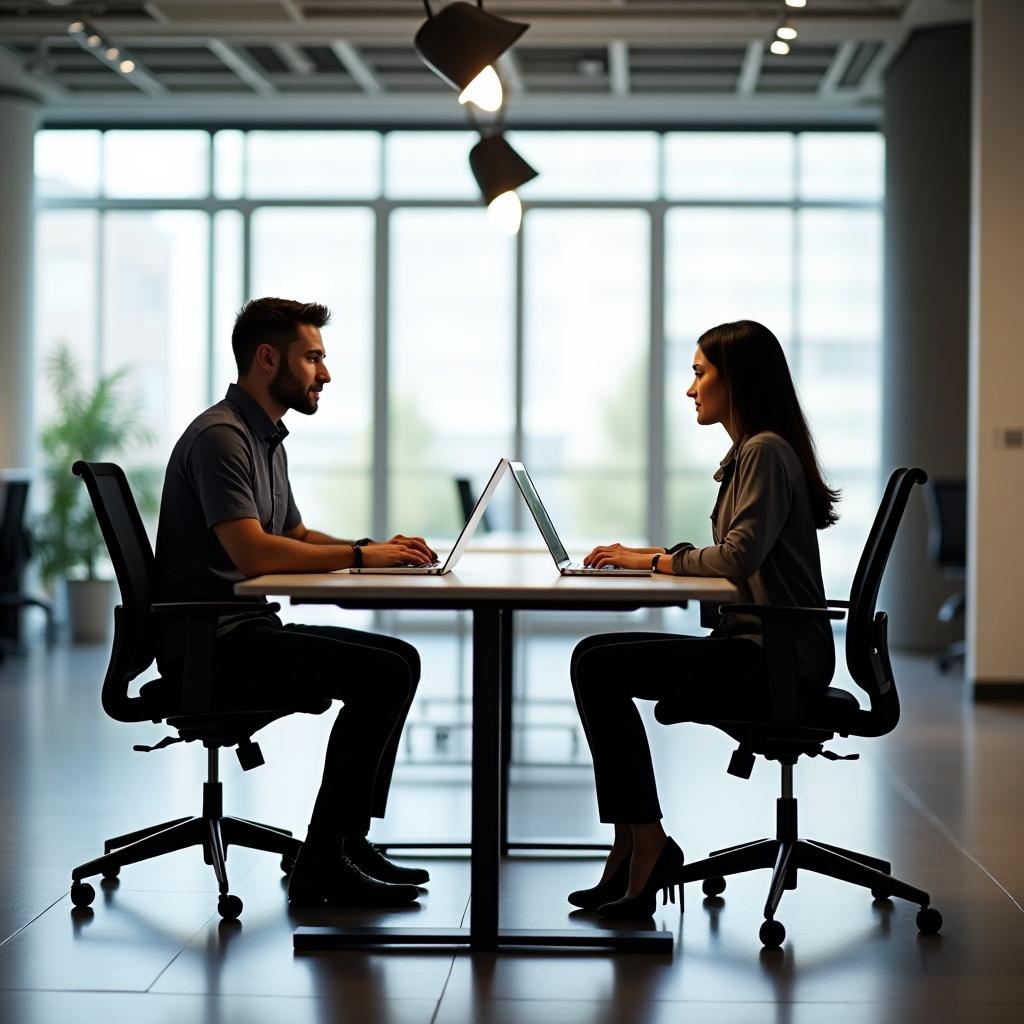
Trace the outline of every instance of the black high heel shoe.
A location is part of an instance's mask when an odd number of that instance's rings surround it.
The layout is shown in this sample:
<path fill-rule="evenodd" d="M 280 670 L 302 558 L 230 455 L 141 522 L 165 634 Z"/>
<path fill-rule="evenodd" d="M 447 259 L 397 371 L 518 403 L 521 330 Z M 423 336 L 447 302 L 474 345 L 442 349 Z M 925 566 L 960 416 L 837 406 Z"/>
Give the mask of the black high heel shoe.
<path fill-rule="evenodd" d="M 567 898 L 570 903 L 585 910 L 596 910 L 601 906 L 618 899 L 625 895 L 628 885 L 630 857 L 626 856 L 620 862 L 610 879 L 591 888 L 575 891 L 569 894 Z"/>
<path fill-rule="evenodd" d="M 664 906 L 670 901 L 675 904 L 675 890 L 678 884 L 680 910 L 683 911 L 683 893 L 679 879 L 684 863 L 684 854 L 670 836 L 666 841 L 641 892 L 635 898 L 626 896 L 598 907 L 598 914 L 605 919 L 635 919 L 653 916 L 657 903 L 657 891 L 662 890 Z"/>

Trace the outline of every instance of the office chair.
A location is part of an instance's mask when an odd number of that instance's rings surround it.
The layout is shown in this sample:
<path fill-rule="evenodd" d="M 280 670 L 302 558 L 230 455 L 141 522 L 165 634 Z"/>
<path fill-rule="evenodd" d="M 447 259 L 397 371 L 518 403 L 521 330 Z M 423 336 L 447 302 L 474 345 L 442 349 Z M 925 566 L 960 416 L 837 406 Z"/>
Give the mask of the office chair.
<path fill-rule="evenodd" d="M 25 522 L 29 483 L 20 479 L 6 482 L 3 517 L 0 521 L 0 663 L 7 653 L 25 654 L 25 649 L 20 642 L 19 613 L 21 608 L 31 606 L 41 608 L 47 617 L 46 637 L 48 646 L 52 646 L 54 635 L 54 620 L 52 604 L 45 599 L 23 592 L 22 587 L 23 570 L 31 555 L 31 546 Z"/>
<path fill-rule="evenodd" d="M 468 478 L 456 478 L 455 483 L 458 495 L 459 505 L 464 521 L 468 521 L 476 505 L 477 497 L 473 492 L 471 482 Z M 485 510 L 477 527 L 478 532 L 487 533 L 491 531 L 491 527 L 487 511 Z"/>
<path fill-rule="evenodd" d="M 797 802 L 793 794 L 793 770 L 800 756 L 822 756 L 830 760 L 853 760 L 858 754 L 841 757 L 823 746 L 836 735 L 878 737 L 891 731 L 899 721 L 900 708 L 887 645 L 887 614 L 874 609 L 880 582 L 901 519 L 913 487 L 928 480 L 923 470 L 898 468 L 890 478 L 858 566 L 848 601 L 828 601 L 826 609 L 737 604 L 720 606 L 723 616 L 740 613 L 758 615 L 763 623 L 771 715 L 765 720 L 703 720 L 739 741 L 727 771 L 739 777 L 749 779 L 757 753 L 781 765 L 781 797 L 777 801 L 777 836 L 713 851 L 707 859 L 685 866 L 681 881 L 703 880 L 703 892 L 712 898 L 726 889 L 725 876 L 762 868 L 773 869 L 759 938 L 765 947 L 778 948 L 785 938 L 785 926 L 774 917 L 785 890 L 796 889 L 799 870 L 811 871 L 868 888 L 875 899 L 902 898 L 921 906 L 916 921 L 921 933 L 937 933 L 943 921 L 927 893 L 893 877 L 889 862 L 817 841 L 797 837 Z M 831 686 L 811 703 L 797 694 L 793 664 L 793 624 L 813 616 L 841 620 L 848 609 L 846 660 L 852 680 L 868 694 L 869 708 L 863 711 L 852 693 Z M 681 702 L 666 698 L 657 703 L 654 716 L 664 724 L 689 720 Z"/>
<path fill-rule="evenodd" d="M 943 569 L 947 579 L 963 582 L 965 576 L 967 537 L 967 486 L 964 480 L 938 480 L 930 482 L 925 491 L 929 516 L 929 555 L 932 563 Z M 935 615 L 942 622 L 952 622 L 965 611 L 965 593 L 961 590 L 946 598 Z M 936 655 L 937 668 L 944 674 L 956 661 L 965 658 L 966 644 L 964 638 L 951 643 Z"/>
<path fill-rule="evenodd" d="M 223 919 L 236 919 L 243 909 L 240 897 L 230 894 L 226 866 L 227 849 L 231 844 L 280 854 L 282 871 L 288 873 L 302 844 L 287 830 L 223 815 L 218 763 L 219 748 L 234 746 L 244 771 L 265 763 L 252 734 L 274 721 L 295 712 L 318 714 L 327 710 L 331 701 L 294 691 L 275 708 L 237 706 L 211 707 L 213 652 L 217 617 L 257 606 L 276 612 L 280 605 L 262 606 L 249 599 L 184 602 L 153 602 L 155 565 L 152 549 L 124 472 L 115 464 L 77 461 L 71 470 L 85 481 L 117 577 L 122 603 L 115 608 L 113 647 L 102 689 L 102 706 L 109 716 L 121 722 L 164 721 L 177 732 L 151 747 L 136 744 L 135 750 L 148 752 L 178 742 L 200 741 L 207 751 L 208 776 L 203 788 L 202 815 L 178 818 L 105 841 L 103 855 L 72 870 L 71 900 L 77 908 L 90 905 L 96 895 L 92 885 L 82 880 L 97 873 L 113 879 L 124 866 L 192 846 L 202 846 L 204 860 L 213 867 L 219 887 L 218 911 Z M 155 678 L 143 684 L 138 696 L 128 696 L 129 684 L 155 660 L 157 616 L 179 619 L 186 626 L 181 679 Z"/>

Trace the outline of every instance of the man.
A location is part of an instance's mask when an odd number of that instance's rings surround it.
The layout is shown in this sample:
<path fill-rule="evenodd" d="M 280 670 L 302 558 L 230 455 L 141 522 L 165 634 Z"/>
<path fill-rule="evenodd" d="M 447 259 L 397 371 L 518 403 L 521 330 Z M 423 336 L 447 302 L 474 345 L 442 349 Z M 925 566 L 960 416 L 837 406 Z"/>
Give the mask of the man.
<path fill-rule="evenodd" d="M 235 581 L 267 573 L 325 572 L 361 565 L 429 564 L 437 557 L 422 538 L 397 536 L 384 543 L 338 539 L 306 527 L 293 500 L 283 442 L 288 433 L 281 421 L 289 408 L 308 416 L 316 413 L 324 386 L 331 381 L 321 331 L 331 316 L 325 306 L 264 297 L 248 303 L 237 316 L 231 340 L 239 375 L 224 399 L 198 416 L 179 439 L 169 459 L 163 490 L 156 548 L 157 579 L 161 601 L 221 599 L 232 595 Z M 394 865 L 366 840 L 371 817 L 383 817 L 400 735 L 420 676 L 417 650 L 401 640 L 343 628 L 284 624 L 264 607 L 219 619 L 214 660 L 215 697 L 231 707 L 231 691 L 274 707 L 274 695 L 302 686 L 344 703 L 330 734 L 322 779 L 305 840 L 289 881 L 289 899 L 294 905 L 391 906 L 409 904 L 419 896 L 416 885 L 428 881 L 427 871 Z M 181 671 L 182 636 L 172 625 L 161 632 L 158 659 L 162 674 L 172 676 Z"/>

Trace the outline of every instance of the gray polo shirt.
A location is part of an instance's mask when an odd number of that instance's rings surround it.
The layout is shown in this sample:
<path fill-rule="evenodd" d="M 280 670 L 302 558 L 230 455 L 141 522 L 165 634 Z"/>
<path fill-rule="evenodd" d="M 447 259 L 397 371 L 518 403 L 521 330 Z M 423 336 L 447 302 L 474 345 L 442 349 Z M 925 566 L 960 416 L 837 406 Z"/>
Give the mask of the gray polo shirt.
<path fill-rule="evenodd" d="M 763 432 L 741 440 L 731 448 L 714 477 L 721 485 L 711 520 L 714 545 L 699 549 L 688 543 L 672 547 L 674 574 L 726 577 L 739 588 L 738 603 L 826 607 L 818 542 L 802 465 L 788 442 L 773 432 Z M 795 623 L 798 678 L 812 685 L 823 686 L 831 679 L 835 663 L 835 646 L 828 621 L 807 620 Z M 763 642 L 760 620 L 752 616 L 728 616 L 722 632 Z"/>
<path fill-rule="evenodd" d="M 289 484 L 287 457 L 282 443 L 289 433 L 281 422 L 274 423 L 260 405 L 237 384 L 231 384 L 224 399 L 198 416 L 185 431 L 171 453 L 164 480 L 155 553 L 159 601 L 211 600 L 233 597 L 233 585 L 244 578 L 221 545 L 212 527 L 223 520 L 256 518 L 266 533 L 282 535 L 302 522 Z M 162 664 L 180 656 L 182 640 L 181 626 L 162 622 L 157 655 Z M 221 618 L 217 634 L 222 634 L 247 618 L 270 616 L 266 611 Z"/>

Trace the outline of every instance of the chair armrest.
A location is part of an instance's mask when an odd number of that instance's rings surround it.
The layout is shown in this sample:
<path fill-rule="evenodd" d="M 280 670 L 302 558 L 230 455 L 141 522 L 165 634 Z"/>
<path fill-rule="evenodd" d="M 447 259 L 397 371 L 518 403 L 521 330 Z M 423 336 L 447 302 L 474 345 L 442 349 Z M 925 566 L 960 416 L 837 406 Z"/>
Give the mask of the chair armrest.
<path fill-rule="evenodd" d="M 159 602 L 151 605 L 151 610 L 154 615 L 186 617 L 219 616 L 247 610 L 261 610 L 269 612 L 278 612 L 281 606 L 277 603 L 266 604 L 249 599 L 240 599 L 236 600 L 172 602 Z"/>
<path fill-rule="evenodd" d="M 850 600 L 836 599 L 828 599 L 825 604 L 831 608 L 850 608 L 851 604 Z"/>
<path fill-rule="evenodd" d="M 832 619 L 842 619 L 846 615 L 843 611 L 814 607 L 761 605 L 757 604 L 724 604 L 719 606 L 719 611 L 721 615 L 736 614 L 748 614 L 757 616 L 764 619 L 785 619 L 812 618 L 822 616 Z"/>

